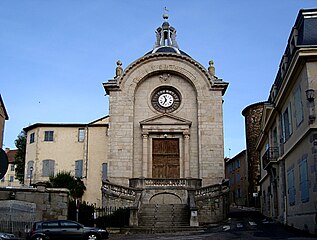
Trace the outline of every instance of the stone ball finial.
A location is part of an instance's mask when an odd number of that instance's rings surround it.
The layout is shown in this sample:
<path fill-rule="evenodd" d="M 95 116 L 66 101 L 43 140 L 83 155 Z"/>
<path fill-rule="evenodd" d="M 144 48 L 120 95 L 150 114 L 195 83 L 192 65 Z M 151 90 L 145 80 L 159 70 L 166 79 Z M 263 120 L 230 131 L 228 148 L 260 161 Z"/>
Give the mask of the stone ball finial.
<path fill-rule="evenodd" d="M 114 78 L 116 79 L 120 77 L 121 76 L 123 72 L 122 63 L 119 59 L 116 63 L 117 65 L 115 73 L 116 75 Z"/>
<path fill-rule="evenodd" d="M 214 78 L 215 78 L 215 68 L 213 64 L 214 64 L 214 61 L 212 60 L 210 60 L 209 63 L 208 71 L 210 75 Z"/>

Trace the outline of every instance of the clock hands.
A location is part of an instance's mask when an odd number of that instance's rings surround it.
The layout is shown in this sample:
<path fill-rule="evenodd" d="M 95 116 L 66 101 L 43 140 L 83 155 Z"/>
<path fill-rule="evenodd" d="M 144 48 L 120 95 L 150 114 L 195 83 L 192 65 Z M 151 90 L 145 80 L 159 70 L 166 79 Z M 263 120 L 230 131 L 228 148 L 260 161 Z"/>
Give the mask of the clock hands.
<path fill-rule="evenodd" d="M 165 99 L 163 105 L 164 103 L 164 106 L 167 101 L 167 96 L 165 95 L 163 96 L 164 98 Z"/>

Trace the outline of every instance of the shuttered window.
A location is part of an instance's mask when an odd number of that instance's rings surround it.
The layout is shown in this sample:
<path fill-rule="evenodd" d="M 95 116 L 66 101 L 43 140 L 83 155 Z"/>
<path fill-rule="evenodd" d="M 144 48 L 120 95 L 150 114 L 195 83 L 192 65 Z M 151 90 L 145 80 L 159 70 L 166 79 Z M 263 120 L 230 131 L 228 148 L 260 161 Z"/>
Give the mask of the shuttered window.
<path fill-rule="evenodd" d="M 294 173 L 294 168 L 290 169 L 287 173 L 288 189 L 288 191 L 289 205 L 293 206 L 294 204 L 295 206 L 295 196 L 296 192 L 295 188 Z"/>
<path fill-rule="evenodd" d="M 55 162 L 54 160 L 43 160 L 43 177 L 49 177 L 54 176 L 54 172 Z"/>
<path fill-rule="evenodd" d="M 292 134 L 293 131 L 292 126 L 292 118 L 291 109 L 291 105 L 289 104 L 287 108 L 285 110 L 282 116 L 282 121 L 283 137 L 285 143 L 288 139 L 289 139 Z"/>
<path fill-rule="evenodd" d="M 296 126 L 298 127 L 301 123 L 303 120 L 303 110 L 301 94 L 301 89 L 299 85 L 295 90 L 294 95 L 295 114 L 296 122 Z"/>
<path fill-rule="evenodd" d="M 32 174 L 31 172 L 31 168 L 33 172 L 34 171 L 34 161 L 28 161 L 27 166 L 27 178 L 31 178 L 31 174 L 33 175 L 33 173 Z"/>
<path fill-rule="evenodd" d="M 307 162 L 307 158 L 306 158 L 301 161 L 299 166 L 300 178 L 300 185 L 301 197 L 301 201 L 304 203 L 309 201 L 309 195 L 308 178 L 308 173 Z"/>
<path fill-rule="evenodd" d="M 102 166 L 102 181 L 106 181 L 108 178 L 108 164 L 107 163 L 103 163 Z"/>
<path fill-rule="evenodd" d="M 83 176 L 83 160 L 76 160 L 75 163 L 75 178 L 82 178 Z"/>

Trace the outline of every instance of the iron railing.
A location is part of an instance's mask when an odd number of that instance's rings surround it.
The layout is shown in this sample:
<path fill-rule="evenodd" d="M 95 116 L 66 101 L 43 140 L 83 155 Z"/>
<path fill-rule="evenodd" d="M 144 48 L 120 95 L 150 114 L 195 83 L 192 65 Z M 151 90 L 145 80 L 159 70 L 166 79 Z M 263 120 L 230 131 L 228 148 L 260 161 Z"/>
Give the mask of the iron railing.
<path fill-rule="evenodd" d="M 268 168 L 271 163 L 273 163 L 277 162 L 277 160 L 279 156 L 279 151 L 277 147 L 269 147 L 263 155 L 262 158 L 263 168 L 266 169 Z"/>

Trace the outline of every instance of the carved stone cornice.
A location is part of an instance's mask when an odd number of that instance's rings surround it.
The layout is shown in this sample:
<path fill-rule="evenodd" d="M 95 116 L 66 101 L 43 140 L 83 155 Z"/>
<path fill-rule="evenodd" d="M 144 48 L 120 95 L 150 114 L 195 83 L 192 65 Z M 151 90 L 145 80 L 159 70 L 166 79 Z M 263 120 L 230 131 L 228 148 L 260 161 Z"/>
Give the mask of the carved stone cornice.
<path fill-rule="evenodd" d="M 210 90 L 218 91 L 222 91 L 222 94 L 224 94 L 227 88 L 228 84 L 227 82 L 222 81 L 222 79 L 215 79 L 211 76 L 206 68 L 192 58 L 185 55 L 175 53 L 165 52 L 161 52 L 157 53 L 154 53 L 146 55 L 136 60 L 129 65 L 124 70 L 123 74 L 115 80 L 110 80 L 106 83 L 102 83 L 107 93 L 112 90 L 115 91 L 120 90 L 120 86 L 124 78 L 139 65 L 147 63 L 156 60 L 167 60 L 186 61 L 200 70 L 203 75 L 208 81 L 210 84 Z M 182 72 L 182 68 L 184 70 L 181 66 L 165 64 L 161 64 L 157 65 L 153 65 L 150 70 L 141 75 L 146 75 L 151 74 L 154 72 L 172 71 L 177 72 L 181 72 L 185 75 L 187 75 L 192 79 L 196 78 L 192 73 L 188 71 Z"/>

